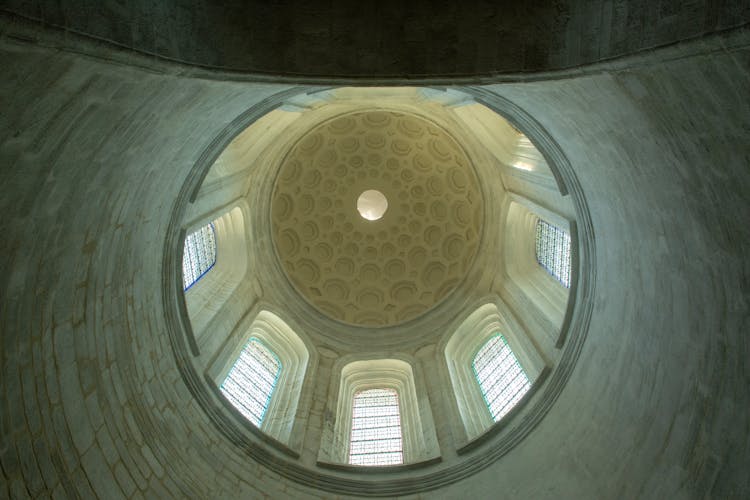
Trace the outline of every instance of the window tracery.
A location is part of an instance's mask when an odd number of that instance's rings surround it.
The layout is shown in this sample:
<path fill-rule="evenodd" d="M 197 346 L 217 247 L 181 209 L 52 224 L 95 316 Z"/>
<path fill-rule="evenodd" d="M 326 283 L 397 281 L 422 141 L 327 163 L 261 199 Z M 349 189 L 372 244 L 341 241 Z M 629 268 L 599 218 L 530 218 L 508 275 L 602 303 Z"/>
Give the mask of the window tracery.
<path fill-rule="evenodd" d="M 571 261 L 570 244 L 570 235 L 561 229 L 548 223 L 542 219 L 538 219 L 536 225 L 536 235 L 535 239 L 536 255 L 537 262 L 552 276 L 555 278 L 567 288 L 570 288 Z"/>
<path fill-rule="evenodd" d="M 322 464 L 372 465 L 409 464 L 431 459 L 439 455 L 434 423 L 430 407 L 418 398 L 423 386 L 418 386 L 412 366 L 415 360 L 381 359 L 353 360 L 343 359 L 332 369 L 341 376 L 333 375 L 331 391 L 337 396 L 330 403 L 330 412 L 336 416 L 322 438 L 318 459 Z M 394 453 L 386 457 L 368 456 L 379 452 Z M 377 443 L 363 443 L 366 441 L 376 441 Z M 360 444 L 351 443 L 359 439 Z"/>
<path fill-rule="evenodd" d="M 531 387 L 530 380 L 503 335 L 497 334 L 484 343 L 473 359 L 472 366 L 478 383 L 485 401 L 494 421 L 498 421 L 516 405 Z"/>
<path fill-rule="evenodd" d="M 182 266 L 183 270 L 183 288 L 186 291 L 209 271 L 214 265 L 216 261 L 216 244 L 215 229 L 212 222 L 185 236 Z"/>
<path fill-rule="evenodd" d="M 262 424 L 282 368 L 281 360 L 257 338 L 250 338 L 221 385 L 220 390 L 235 407 L 250 421 L 259 428 Z"/>
<path fill-rule="evenodd" d="M 353 465 L 390 465 L 403 463 L 403 445 L 398 394 L 395 389 L 385 388 L 377 388 L 358 392 L 353 397 L 352 418 L 349 459 L 349 463 Z"/>

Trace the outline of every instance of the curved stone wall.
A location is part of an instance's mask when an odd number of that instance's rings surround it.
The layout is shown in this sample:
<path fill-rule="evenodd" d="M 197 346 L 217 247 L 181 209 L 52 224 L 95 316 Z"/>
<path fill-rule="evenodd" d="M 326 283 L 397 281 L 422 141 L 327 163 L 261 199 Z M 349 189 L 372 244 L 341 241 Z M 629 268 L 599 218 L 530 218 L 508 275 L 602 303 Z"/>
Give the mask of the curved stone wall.
<path fill-rule="evenodd" d="M 207 0 L 162 0 L 157 4 L 144 0 L 103 0 L 89 4 L 76 0 L 31 0 L 5 2 L 0 11 L 65 31 L 66 38 L 76 33 L 146 54 L 196 65 L 228 70 L 295 77 L 446 77 L 516 73 L 572 68 L 750 23 L 750 9 L 745 1 L 714 2 L 709 0 L 692 0 L 687 6 L 676 2 L 650 2 L 642 0 L 557 0 L 553 2 L 520 2 L 481 0 L 466 3 L 446 1 L 416 2 L 330 2 L 305 5 L 298 2 L 231 1 L 218 4 Z"/>
<path fill-rule="evenodd" d="M 227 441 L 197 406 L 181 379 L 167 339 L 160 293 L 164 237 L 171 207 L 190 169 L 210 142 L 237 114 L 284 87 L 192 79 L 109 64 L 4 38 L 0 42 L 0 57 L 7 76 L 0 81 L 0 94 L 8 98 L 0 116 L 3 196 L 0 329 L 0 464 L 0 495 L 13 498 L 40 497 L 162 498 L 325 497 L 329 494 L 291 481 L 249 459 L 243 450 Z M 507 455 L 474 477 L 430 493 L 437 498 L 492 497 L 503 491 L 518 498 L 748 497 L 748 406 L 747 280 L 750 233 L 747 209 L 750 106 L 745 96 L 750 73 L 750 35 L 741 34 L 654 53 L 630 68 L 625 61 L 590 76 L 530 84 L 488 86 L 484 90 L 507 97 L 533 115 L 554 137 L 573 165 L 592 212 L 597 248 L 596 297 L 579 297 L 594 302 L 589 336 L 565 390 L 535 429 Z M 450 432 L 438 427 L 438 440 Z"/>

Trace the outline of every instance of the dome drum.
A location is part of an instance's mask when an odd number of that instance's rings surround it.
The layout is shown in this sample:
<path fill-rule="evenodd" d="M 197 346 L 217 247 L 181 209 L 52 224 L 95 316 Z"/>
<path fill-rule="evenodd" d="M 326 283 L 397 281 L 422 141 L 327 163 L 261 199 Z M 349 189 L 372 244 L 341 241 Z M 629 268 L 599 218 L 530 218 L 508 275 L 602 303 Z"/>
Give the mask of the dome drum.
<path fill-rule="evenodd" d="M 553 279 L 508 268 L 517 265 L 508 257 L 527 247 L 530 236 L 524 217 L 542 217 L 546 214 L 531 198 L 538 188 L 517 183 L 507 147 L 524 135 L 483 103 L 453 109 L 436 102 L 425 106 L 419 90 L 403 89 L 401 98 L 374 104 L 368 88 L 327 91 L 319 103 L 291 117 L 283 108 L 251 110 L 226 129 L 227 139 L 214 141 L 215 147 L 231 142 L 233 155 L 257 160 L 247 171 L 242 203 L 246 217 L 242 235 L 251 250 L 240 289 L 251 293 L 226 302 L 219 311 L 241 315 L 245 325 L 267 309 L 289 324 L 316 361 L 293 375 L 302 388 L 286 415 L 280 441 L 259 428 L 232 425 L 237 412 L 214 405 L 220 398 L 216 368 L 206 385 L 196 373 L 208 370 L 220 351 L 224 360 L 250 332 L 214 313 L 202 324 L 228 329 L 214 340 L 198 342 L 192 355 L 182 347 L 195 343 L 180 300 L 174 303 L 172 321 L 176 356 L 188 361 L 181 371 L 212 421 L 253 460 L 296 478 L 308 478 L 328 491 L 349 495 L 366 488 L 374 496 L 415 493 L 414 482 L 399 480 L 398 469 L 419 470 L 420 484 L 448 484 L 485 467 L 512 449 L 518 436 L 541 419 L 569 372 L 556 370 L 559 365 L 570 366 L 585 333 L 585 320 L 571 295 Z M 403 410 L 413 429 L 423 429 L 406 441 L 405 464 L 365 470 L 344 464 L 340 448 L 345 417 L 336 395 L 344 373 L 344 359 L 358 364 L 380 359 L 386 364 L 406 361 L 410 402 Z M 461 413 L 478 402 L 438 401 L 432 395 L 444 392 L 445 384 L 468 385 L 471 378 L 450 379 L 450 340 L 459 338 L 463 320 L 490 302 L 501 310 L 498 329 L 505 329 L 533 385 L 518 407 L 497 425 L 487 420 L 470 428 Z M 575 179 L 561 154 L 539 126 L 514 105 L 497 98 L 496 105 L 545 149 L 536 157 L 532 174 L 553 187 L 565 178 L 567 192 L 575 192 Z M 232 191 L 207 162 L 196 166 L 195 184 L 187 183 L 183 192 L 197 192 L 194 202 L 181 197 L 173 219 L 180 227 L 196 225 L 196 217 L 184 219 L 187 207 L 192 215 L 208 212 L 203 206 Z M 549 191 L 551 212 L 568 221 L 574 240 L 572 292 L 579 293 L 580 262 L 591 250 L 580 247 L 581 231 L 573 231 L 586 204 L 553 188 Z M 380 218 L 365 219 L 357 209 L 358 198 L 366 191 L 379 191 L 388 203 Z M 265 141 L 265 150 L 253 150 L 256 124 L 279 135 L 279 141 Z M 498 138 L 470 134 L 481 122 L 496 129 Z M 220 149 L 204 156 L 227 168 Z M 451 427 L 451 440 L 434 430 Z M 472 352 L 472 345 L 462 347 L 463 359 Z M 383 477 L 374 482 L 366 477 L 372 473 Z M 226 197 L 223 208 L 237 203 Z M 474 466 L 462 466 L 469 457 Z"/>

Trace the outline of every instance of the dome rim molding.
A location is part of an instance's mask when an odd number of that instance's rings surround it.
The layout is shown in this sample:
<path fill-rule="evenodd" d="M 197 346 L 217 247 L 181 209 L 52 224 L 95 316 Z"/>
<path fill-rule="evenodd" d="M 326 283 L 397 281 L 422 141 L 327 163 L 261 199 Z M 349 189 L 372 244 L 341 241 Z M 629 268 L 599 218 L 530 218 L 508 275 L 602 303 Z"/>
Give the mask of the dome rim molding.
<path fill-rule="evenodd" d="M 220 154 L 236 136 L 264 115 L 280 106 L 286 100 L 300 94 L 311 94 L 328 90 L 332 86 L 295 86 L 270 95 L 241 113 L 213 138 L 192 167 L 172 207 L 164 241 L 162 260 L 161 293 L 165 314 L 166 332 L 180 376 L 193 397 L 220 434 L 255 462 L 296 483 L 313 485 L 327 492 L 372 497 L 409 495 L 440 488 L 469 477 L 490 465 L 512 450 L 540 423 L 560 394 L 571 375 L 587 335 L 592 315 L 596 273 L 594 229 L 585 194 L 569 161 L 558 144 L 537 120 L 513 102 L 489 89 L 478 86 L 455 87 L 504 118 L 528 137 L 545 158 L 563 196 L 569 195 L 575 209 L 576 220 L 571 225 L 572 275 L 570 295 L 557 346 L 563 350 L 560 360 L 530 401 L 511 419 L 499 422 L 488 430 L 485 440 L 461 454 L 457 463 L 442 467 L 439 463 L 410 464 L 386 470 L 365 467 L 352 471 L 302 465 L 275 443 L 269 448 L 269 437 L 256 428 L 251 429 L 252 438 L 223 406 L 202 375 L 197 371 L 192 358 L 201 355 L 188 316 L 181 284 L 182 242 L 185 236 L 182 221 L 188 204 L 195 200 L 208 172 Z M 407 477 L 398 474 L 406 469 L 412 473 Z M 415 80 L 412 86 L 421 86 Z"/>

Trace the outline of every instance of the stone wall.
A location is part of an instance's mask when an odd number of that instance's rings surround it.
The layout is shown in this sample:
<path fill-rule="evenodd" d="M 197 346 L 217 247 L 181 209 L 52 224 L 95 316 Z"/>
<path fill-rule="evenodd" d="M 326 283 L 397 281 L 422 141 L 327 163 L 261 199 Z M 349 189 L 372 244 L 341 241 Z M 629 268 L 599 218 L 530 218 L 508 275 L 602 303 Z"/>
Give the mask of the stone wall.
<path fill-rule="evenodd" d="M 538 71 L 571 68 L 693 38 L 750 23 L 750 3 L 746 0 L 723 1 L 697 0 L 677 2 L 673 0 L 560 0 L 541 2 L 479 0 L 468 2 L 442 1 L 316 2 L 211 1 L 173 0 L 155 2 L 143 0 L 83 2 L 79 0 L 6 0 L 0 10 L 64 31 L 67 36 L 78 33 L 147 54 L 198 65 L 272 75 L 366 77 L 465 76 Z"/>

